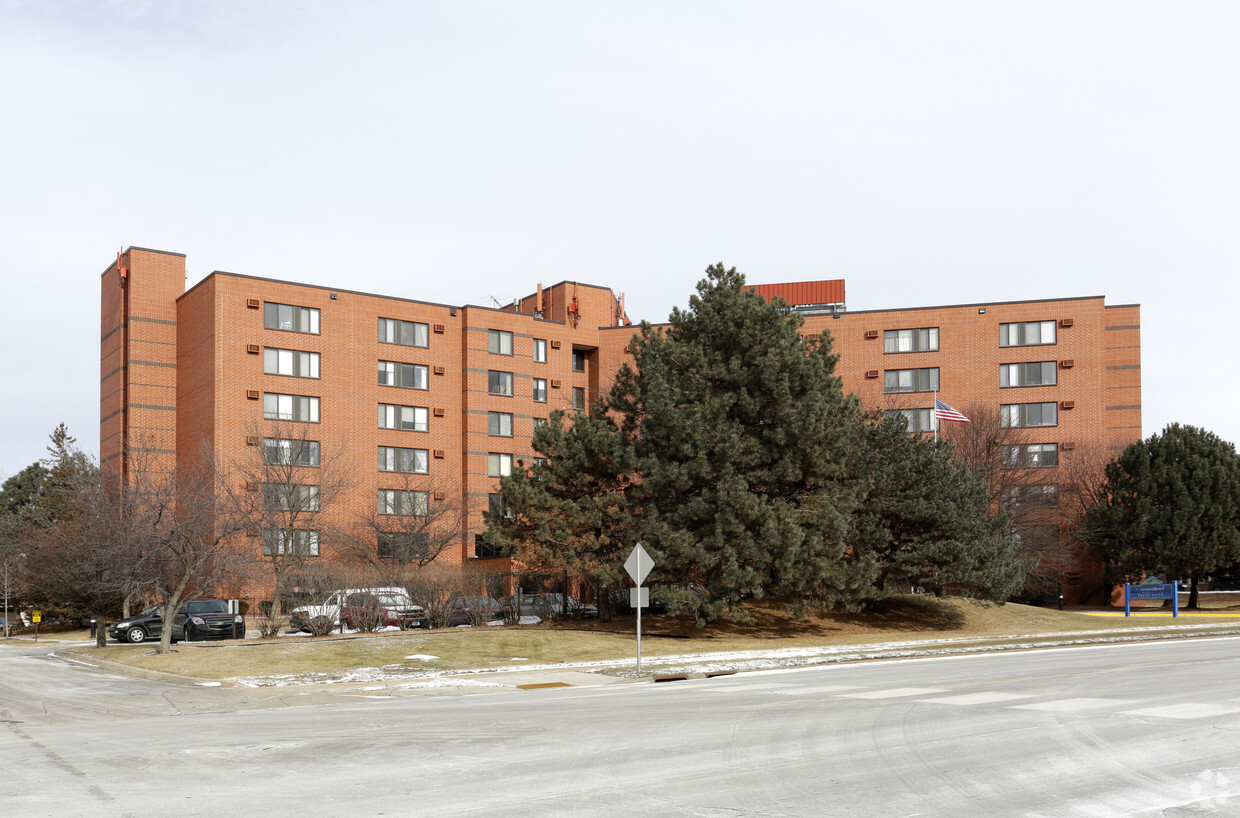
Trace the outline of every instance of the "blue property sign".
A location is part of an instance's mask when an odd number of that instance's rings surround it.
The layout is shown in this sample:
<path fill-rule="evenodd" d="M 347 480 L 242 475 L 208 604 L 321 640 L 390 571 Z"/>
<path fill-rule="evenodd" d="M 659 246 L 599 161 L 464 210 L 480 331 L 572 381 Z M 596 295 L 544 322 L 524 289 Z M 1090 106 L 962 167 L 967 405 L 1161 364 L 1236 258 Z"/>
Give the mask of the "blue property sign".
<path fill-rule="evenodd" d="M 1125 583 L 1125 616 L 1131 616 L 1131 600 L 1162 600 L 1171 599 L 1173 603 L 1173 617 L 1178 617 L 1178 582 L 1165 583 L 1155 577 L 1150 576 L 1138 584 Z"/>

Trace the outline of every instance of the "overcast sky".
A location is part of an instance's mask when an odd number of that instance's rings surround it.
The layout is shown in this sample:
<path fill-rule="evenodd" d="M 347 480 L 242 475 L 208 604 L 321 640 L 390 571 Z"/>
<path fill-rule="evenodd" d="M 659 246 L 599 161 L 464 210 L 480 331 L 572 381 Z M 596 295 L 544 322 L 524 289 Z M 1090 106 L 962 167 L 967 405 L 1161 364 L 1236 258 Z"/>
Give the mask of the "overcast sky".
<path fill-rule="evenodd" d="M 629 316 L 659 321 L 687 299 L 708 263 L 735 265 L 754 283 L 845 277 L 851 310 L 1104 294 L 1110 304 L 1142 304 L 1144 434 L 1182 421 L 1240 442 L 1240 391 L 1233 382 L 1240 249 L 1240 4 L 1233 1 L 973 2 L 533 2 L 16 2 L 0 0 L 0 275 L 7 298 L 1 329 L 0 478 L 44 456 L 49 433 L 63 420 L 87 452 L 98 453 L 99 275 L 130 244 L 187 254 L 190 286 L 215 269 L 452 304 L 493 304 L 568 278 L 625 292 Z"/>

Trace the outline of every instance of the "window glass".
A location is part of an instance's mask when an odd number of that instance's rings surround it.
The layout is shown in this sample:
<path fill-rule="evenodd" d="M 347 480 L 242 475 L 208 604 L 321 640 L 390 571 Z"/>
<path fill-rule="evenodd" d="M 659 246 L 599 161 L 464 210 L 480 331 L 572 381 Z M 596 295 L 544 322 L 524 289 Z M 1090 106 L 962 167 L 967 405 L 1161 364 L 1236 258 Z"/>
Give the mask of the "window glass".
<path fill-rule="evenodd" d="M 488 476 L 495 477 L 503 477 L 511 475 L 513 455 L 504 453 L 490 453 L 488 456 Z"/>
<path fill-rule="evenodd" d="M 496 395 L 512 396 L 513 392 L 513 374 L 509 372 L 495 371 L 493 370 L 488 372 L 488 393 Z"/>
<path fill-rule="evenodd" d="M 545 363 L 547 359 L 547 341 L 544 339 L 533 339 L 533 361 L 541 363 Z"/>
<path fill-rule="evenodd" d="M 508 331 L 492 330 L 488 330 L 488 351 L 495 354 L 512 355 L 513 353 L 512 343 L 513 339 L 513 333 Z"/>
<path fill-rule="evenodd" d="M 320 445 L 318 441 L 267 438 L 264 442 L 264 461 L 270 464 L 315 467 L 320 466 Z"/>
<path fill-rule="evenodd" d="M 404 448 L 385 446 L 378 446 L 378 471 L 414 474 L 427 474 L 429 470 L 429 452 L 425 449 Z"/>
<path fill-rule="evenodd" d="M 1056 385 L 1057 381 L 1057 370 L 1055 360 L 1054 361 L 1036 362 L 1005 364 L 1000 365 L 1000 387 Z"/>
<path fill-rule="evenodd" d="M 917 433 L 934 431 L 937 427 L 937 418 L 933 408 L 925 408 L 923 409 L 904 409 L 888 410 L 884 413 L 886 417 L 895 417 L 899 416 L 905 418 L 907 431 Z"/>
<path fill-rule="evenodd" d="M 939 331 L 938 327 L 928 328 L 889 330 L 884 331 L 884 353 L 892 353 L 927 351 L 935 351 L 939 349 Z"/>
<path fill-rule="evenodd" d="M 270 374 L 309 378 L 319 378 L 319 353 L 307 352 L 274 348 L 264 348 L 264 374 Z"/>
<path fill-rule="evenodd" d="M 1057 426 L 1057 402 L 1046 402 L 1045 403 L 1009 404 L 1001 406 L 1001 426 L 1005 428 L 1040 427 Z"/>
<path fill-rule="evenodd" d="M 510 437 L 513 435 L 513 415 L 509 413 L 492 412 L 488 412 L 488 430 L 490 435 Z"/>
<path fill-rule="evenodd" d="M 406 321 L 396 319 L 378 318 L 378 340 L 382 342 L 414 347 L 429 347 L 429 326 L 425 323 Z"/>
<path fill-rule="evenodd" d="M 936 391 L 939 386 L 939 368 L 924 368 L 922 369 L 894 370 L 887 370 L 884 374 L 884 392 L 888 393 L 901 392 L 925 392 Z"/>
<path fill-rule="evenodd" d="M 378 384 L 414 389 L 428 389 L 428 367 L 424 365 L 411 364 L 388 361 L 378 361 Z"/>
<path fill-rule="evenodd" d="M 1044 321 L 1000 324 L 1000 347 L 1017 346 L 1044 345 L 1056 344 L 1056 322 L 1052 320 Z"/>
<path fill-rule="evenodd" d="M 545 379 L 533 378 L 532 395 L 533 400 L 539 402 L 547 402 L 547 384 Z"/>
<path fill-rule="evenodd" d="M 380 489 L 377 493 L 377 510 L 380 515 L 416 516 L 427 516 L 429 496 L 427 492 L 403 490 Z"/>
<path fill-rule="evenodd" d="M 276 329 L 314 334 L 320 334 L 319 324 L 320 312 L 317 308 L 310 308 L 267 302 L 264 305 L 264 327 L 270 329 Z"/>
<path fill-rule="evenodd" d="M 573 407 L 575 410 L 582 411 L 586 408 L 585 403 L 585 389 L 582 387 L 573 387 L 572 394 Z"/>
<path fill-rule="evenodd" d="M 319 397 L 271 393 L 264 393 L 264 418 L 267 419 L 319 423 L 319 409 L 320 401 Z"/>
<path fill-rule="evenodd" d="M 429 430 L 429 410 L 425 407 L 406 406 L 387 404 L 378 404 L 378 428 L 425 432 Z"/>
<path fill-rule="evenodd" d="M 572 370 L 578 372 L 584 372 L 586 369 L 586 352 L 582 350 L 572 350 Z"/>

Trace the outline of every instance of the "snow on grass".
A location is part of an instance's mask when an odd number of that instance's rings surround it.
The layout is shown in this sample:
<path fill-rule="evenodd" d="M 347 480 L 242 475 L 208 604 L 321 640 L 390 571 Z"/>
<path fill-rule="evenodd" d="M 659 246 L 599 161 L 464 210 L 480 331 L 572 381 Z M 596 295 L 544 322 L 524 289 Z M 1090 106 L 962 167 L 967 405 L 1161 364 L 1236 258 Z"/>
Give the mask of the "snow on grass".
<path fill-rule="evenodd" d="M 414 654 L 404 657 L 408 660 L 421 661 L 431 661 L 439 659 L 440 657 L 428 654 Z"/>

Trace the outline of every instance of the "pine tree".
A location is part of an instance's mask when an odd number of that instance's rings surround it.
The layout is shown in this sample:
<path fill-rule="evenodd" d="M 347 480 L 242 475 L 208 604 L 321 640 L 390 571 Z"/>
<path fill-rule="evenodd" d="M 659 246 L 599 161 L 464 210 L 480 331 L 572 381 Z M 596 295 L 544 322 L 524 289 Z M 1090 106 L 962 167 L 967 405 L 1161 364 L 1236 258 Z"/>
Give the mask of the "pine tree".
<path fill-rule="evenodd" d="M 878 593 L 880 597 L 911 586 L 936 595 L 948 594 L 1003 602 L 1020 589 L 1029 564 L 1019 557 L 1019 544 L 1009 533 L 1010 514 L 991 512 L 989 487 L 985 478 L 953 455 L 952 443 L 907 433 L 904 418 L 889 418 L 867 426 L 869 492 L 856 517 L 855 552 L 874 555 L 878 566 Z"/>
<path fill-rule="evenodd" d="M 1240 563 L 1240 460 L 1233 445 L 1200 428 L 1172 424 L 1159 434 L 1128 446 L 1106 469 L 1105 500 L 1088 511 L 1083 528 L 1103 561 L 1104 577 L 1111 582 L 1136 581 L 1145 573 L 1165 574 L 1165 580 L 1187 577 L 1192 579 L 1189 607 L 1197 607 L 1197 579 L 1210 573 Z"/>
<path fill-rule="evenodd" d="M 852 606 L 870 592 L 872 565 L 864 560 L 844 560 L 851 515 L 861 487 L 853 472 L 862 427 L 855 399 L 843 392 L 829 338 L 802 339 L 800 318 L 784 301 L 769 302 L 746 288 L 743 275 L 717 264 L 709 268 L 687 311 L 674 310 L 667 330 L 644 325 L 630 346 L 634 366 L 622 368 L 605 408 L 621 419 L 621 432 L 633 443 L 639 473 L 642 541 L 655 560 L 659 577 L 675 585 L 696 584 L 702 593 L 683 593 L 670 601 L 706 620 L 727 615 L 744 595 L 791 595 L 839 606 Z"/>

